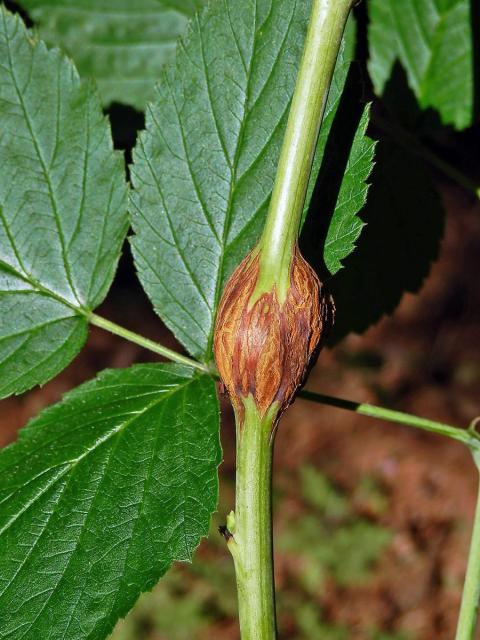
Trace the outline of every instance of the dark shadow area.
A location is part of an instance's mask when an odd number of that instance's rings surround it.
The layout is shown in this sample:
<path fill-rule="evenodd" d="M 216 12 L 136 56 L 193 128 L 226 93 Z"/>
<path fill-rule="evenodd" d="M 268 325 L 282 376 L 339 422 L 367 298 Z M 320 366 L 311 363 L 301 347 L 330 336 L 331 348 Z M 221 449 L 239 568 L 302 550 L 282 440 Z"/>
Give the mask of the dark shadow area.
<path fill-rule="evenodd" d="M 409 131 L 418 135 L 428 135 L 432 136 L 436 133 L 450 132 L 454 130 L 442 124 L 438 112 L 430 108 L 424 110 L 420 109 L 416 98 L 408 83 L 407 74 L 398 59 L 393 66 L 391 74 L 383 92 L 381 103 L 377 103 L 376 107 L 381 109 L 382 113 Z"/>
<path fill-rule="evenodd" d="M 18 13 L 22 18 L 27 27 L 30 28 L 35 24 L 30 17 L 25 9 L 15 2 L 8 0 L 4 0 L 3 3 L 8 10 L 14 13 Z"/>
<path fill-rule="evenodd" d="M 363 85 L 363 91 L 362 100 L 365 102 L 373 101 L 374 96 L 373 86 L 367 68 L 367 61 L 369 56 L 368 43 L 368 28 L 369 20 L 366 2 L 358 2 L 353 10 L 356 23 L 356 34 L 355 53 L 354 57 L 355 63 L 360 71 Z"/>
<path fill-rule="evenodd" d="M 327 140 L 320 170 L 310 204 L 308 214 L 301 233 L 300 246 L 303 254 L 317 272 L 322 280 L 327 280 L 329 275 L 323 257 L 323 248 L 330 224 L 335 208 L 340 188 L 347 164 L 355 134 L 358 128 L 365 104 L 361 100 L 363 89 L 358 66 L 354 64 L 350 66 L 341 100 L 335 115 Z"/>
<path fill-rule="evenodd" d="M 368 19 L 367 2 L 358 2 L 353 9 L 353 13 L 357 27 L 357 41 L 355 47 L 355 60 L 361 60 L 366 70 L 366 62 L 368 58 Z M 370 88 L 371 86 L 371 82 L 369 82 Z"/>
<path fill-rule="evenodd" d="M 136 110 L 132 107 L 118 103 L 114 103 L 105 109 L 105 113 L 110 120 L 114 147 L 124 152 L 126 161 L 125 170 L 129 181 L 129 166 L 132 161 L 132 152 L 136 142 L 138 132 L 144 128 L 145 122 L 144 113 Z M 115 278 L 113 288 L 122 291 L 126 298 L 135 297 L 139 291 L 143 295 L 135 270 L 129 241 L 127 237 L 124 243 Z"/>
<path fill-rule="evenodd" d="M 443 231 L 443 210 L 439 196 L 431 182 L 430 176 L 422 162 L 399 147 L 383 140 L 378 143 L 376 153 L 376 163 L 372 176 L 367 204 L 362 213 L 362 219 L 367 223 L 358 241 L 356 250 L 344 261 L 344 268 L 330 280 L 329 285 L 337 306 L 337 318 L 329 342 L 335 344 L 350 332 L 361 333 L 385 314 L 392 313 L 405 291 L 416 292 L 429 272 L 431 263 L 436 259 Z"/>
<path fill-rule="evenodd" d="M 480 127 L 475 126 L 463 132 L 457 132 L 441 123 L 437 112 L 433 109 L 421 110 L 408 84 L 405 72 L 400 64 L 396 63 L 381 101 L 374 99 L 370 131 L 374 138 L 379 138 L 367 204 L 359 215 L 366 223 L 355 250 L 344 262 L 344 269 L 327 281 L 337 305 L 337 318 L 329 342 L 334 345 L 350 332 L 361 333 L 385 315 L 393 312 L 405 292 L 417 292 L 428 274 L 432 263 L 438 256 L 444 221 L 442 203 L 432 180 L 432 170 L 408 143 L 409 137 L 423 141 L 438 156 L 473 178 L 479 175 L 478 157 Z M 323 247 L 348 152 L 348 133 L 342 130 L 342 113 L 346 92 L 329 139 L 324 163 L 317 183 L 308 221 L 305 226 L 302 238 L 306 254 L 319 270 L 321 277 L 325 278 L 325 265 L 319 264 L 318 247 Z M 404 132 L 402 140 L 396 138 L 395 132 Z"/>
<path fill-rule="evenodd" d="M 437 157 L 445 161 L 474 180 L 480 181 L 480 164 L 478 160 L 478 150 L 480 146 L 480 124 L 476 124 L 462 131 L 456 131 L 453 127 L 442 124 L 437 111 L 432 109 L 421 110 L 407 80 L 406 74 L 400 63 L 396 61 L 381 100 L 374 100 L 372 112 L 371 127 L 374 137 L 391 137 L 388 128 L 397 129 L 397 133 L 406 132 L 410 136 L 427 146 Z M 410 150 L 412 156 L 414 151 L 405 139 L 405 135 L 399 136 L 404 138 L 399 142 L 405 144 L 405 148 Z M 477 81 L 475 96 L 480 89 Z M 442 173 L 441 178 L 447 177 Z"/>
<path fill-rule="evenodd" d="M 327 271 L 323 256 L 323 250 L 350 153 L 353 140 L 364 106 L 365 85 L 359 64 L 350 67 L 343 95 L 329 134 L 320 171 L 300 240 L 301 250 L 333 294 L 337 308 L 336 323 L 328 341 L 333 345 L 351 332 L 361 333 L 385 314 L 392 313 L 405 291 L 417 292 L 438 254 L 443 228 L 443 210 L 439 196 L 431 181 L 431 175 L 424 162 L 407 149 L 383 137 L 386 133 L 373 126 L 374 137 L 381 137 L 377 145 L 374 170 L 369 180 L 371 185 L 366 206 L 358 215 L 366 224 L 352 254 L 345 259 L 343 269 L 333 277 Z M 395 65 L 394 72 L 385 92 L 385 104 L 374 106 L 374 110 L 385 114 L 382 118 L 394 124 L 400 122 L 405 129 L 412 130 L 419 128 L 434 131 L 441 127 L 435 111 L 420 112 L 400 65 Z"/>
<path fill-rule="evenodd" d="M 114 103 L 106 109 L 106 113 L 110 119 L 115 149 L 124 150 L 127 164 L 130 164 L 132 160 L 132 151 L 137 139 L 138 132 L 144 128 L 145 124 L 145 116 L 143 112 L 138 111 L 132 107 L 118 103 Z"/>

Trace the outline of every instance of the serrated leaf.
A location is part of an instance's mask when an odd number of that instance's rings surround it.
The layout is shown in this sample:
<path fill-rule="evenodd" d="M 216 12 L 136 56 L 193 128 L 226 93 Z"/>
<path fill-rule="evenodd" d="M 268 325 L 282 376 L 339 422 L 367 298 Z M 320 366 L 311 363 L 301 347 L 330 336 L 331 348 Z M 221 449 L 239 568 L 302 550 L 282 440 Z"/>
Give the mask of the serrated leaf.
<path fill-rule="evenodd" d="M 152 98 L 154 85 L 164 64 L 173 57 L 178 36 L 184 33 L 188 20 L 203 4 L 203 0 L 137 0 L 133 2 L 126 0 L 22 0 L 20 4 L 25 7 L 36 24 L 40 34 L 48 43 L 61 46 L 74 59 L 81 76 L 95 78 L 104 104 L 107 105 L 115 101 L 143 109 L 147 100 Z"/>
<path fill-rule="evenodd" d="M 147 129 L 140 137 L 134 155 L 132 178 L 135 188 L 132 198 L 131 211 L 134 230 L 133 251 L 139 276 L 157 312 L 191 353 L 200 358 L 210 359 L 215 312 L 226 279 L 259 237 L 269 202 L 310 10 L 310 2 L 255 0 L 240 3 L 233 0 L 212 3 L 193 22 L 191 32 L 179 45 L 175 63 L 169 64 L 159 85 L 154 103 L 147 107 Z"/>
<path fill-rule="evenodd" d="M 367 181 L 373 166 L 375 143 L 365 135 L 368 124 L 369 114 L 369 109 L 365 108 L 355 135 L 339 192 L 334 213 L 330 222 L 324 248 L 324 259 L 326 267 L 331 274 L 337 273 L 343 266 L 342 261 L 356 248 L 356 243 L 365 224 L 361 218 L 357 215 L 366 202 L 369 185 Z"/>
<path fill-rule="evenodd" d="M 99 101 L 91 87 L 82 86 L 72 64 L 57 50 L 48 52 L 43 43 L 31 39 L 20 19 L 7 12 L 2 5 L 0 9 L 0 358 L 0 397 L 23 391 L 52 377 L 68 364 L 84 343 L 87 330 L 86 314 L 103 300 L 111 283 L 127 228 L 126 205 L 126 187 L 121 156 L 113 152 L 109 127 L 102 113 Z"/>
<path fill-rule="evenodd" d="M 366 202 L 368 187 L 367 181 L 373 166 L 375 143 L 366 134 L 369 117 L 369 109 L 366 105 L 356 125 L 353 112 L 348 114 L 355 126 L 352 139 L 346 140 L 340 139 L 339 130 L 331 131 L 341 103 L 354 52 L 355 32 L 355 23 L 351 19 L 348 23 L 342 47 L 339 53 L 316 149 L 307 195 L 304 217 L 309 207 L 311 217 L 319 218 L 325 215 L 325 197 L 332 188 L 330 177 L 326 179 L 319 179 L 320 172 L 333 164 L 343 165 L 340 156 L 345 156 L 346 160 L 338 191 L 332 194 L 334 198 L 334 209 L 329 222 L 323 249 L 324 264 L 329 273 L 334 274 L 342 267 L 342 262 L 355 248 L 355 244 L 364 225 L 358 214 Z M 319 193 L 318 201 L 311 201 L 315 188 Z M 334 139 L 332 144 L 329 138 L 333 135 Z M 350 100 L 350 96 L 345 96 L 345 100 Z M 318 253 L 318 243 L 314 249 Z M 311 238 L 312 243 L 319 240 Z"/>
<path fill-rule="evenodd" d="M 361 333 L 385 314 L 392 314 L 405 292 L 417 292 L 428 274 L 432 263 L 437 257 L 443 232 L 444 214 L 440 197 L 424 164 L 416 157 L 392 143 L 380 141 L 377 148 L 375 168 L 372 174 L 368 200 L 362 215 L 367 223 L 358 243 L 357 250 L 347 259 L 345 267 L 328 283 L 338 311 L 331 338 L 331 342 L 337 342 L 350 332 Z"/>
<path fill-rule="evenodd" d="M 218 404 L 213 379 L 196 375 L 187 367 L 152 364 L 107 371 L 67 395 L 61 403 L 44 411 L 20 433 L 19 441 L 0 452 L 0 637 L 21 640 L 99 640 L 105 638 L 119 618 L 131 608 L 141 592 L 151 588 L 174 560 L 189 560 L 201 537 L 205 535 L 217 500 L 217 467 L 220 460 Z"/>
<path fill-rule="evenodd" d="M 400 60 L 407 73 L 409 83 L 422 108 L 432 107 L 438 110 L 444 123 L 451 124 L 460 129 L 472 125 L 473 111 L 473 53 L 470 0 L 406 0 L 402 2 L 395 0 L 370 0 L 368 4 L 369 10 L 369 39 L 370 55 L 369 70 L 377 94 L 382 94 L 396 59 Z"/>

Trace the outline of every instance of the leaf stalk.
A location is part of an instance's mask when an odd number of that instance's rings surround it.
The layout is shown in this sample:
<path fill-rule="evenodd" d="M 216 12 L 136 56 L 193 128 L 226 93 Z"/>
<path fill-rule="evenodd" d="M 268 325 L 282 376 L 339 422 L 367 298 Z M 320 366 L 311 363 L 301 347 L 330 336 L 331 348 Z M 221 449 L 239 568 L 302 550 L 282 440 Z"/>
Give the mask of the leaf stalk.
<path fill-rule="evenodd" d="M 360 403 L 332 396 L 321 394 L 307 390 L 301 390 L 297 396 L 303 399 L 322 404 L 350 411 L 366 416 L 385 421 L 401 424 L 448 437 L 461 442 L 466 445 L 473 451 L 480 450 L 480 439 L 476 433 L 472 430 L 445 424 L 415 415 L 374 405 L 367 403 Z"/>
<path fill-rule="evenodd" d="M 87 316 L 90 323 L 107 331 L 113 334 L 121 337 L 166 358 L 174 362 L 191 367 L 206 373 L 212 373 L 206 364 L 202 363 L 183 355 L 160 344 L 131 331 L 104 318 L 93 313 L 91 313 Z"/>

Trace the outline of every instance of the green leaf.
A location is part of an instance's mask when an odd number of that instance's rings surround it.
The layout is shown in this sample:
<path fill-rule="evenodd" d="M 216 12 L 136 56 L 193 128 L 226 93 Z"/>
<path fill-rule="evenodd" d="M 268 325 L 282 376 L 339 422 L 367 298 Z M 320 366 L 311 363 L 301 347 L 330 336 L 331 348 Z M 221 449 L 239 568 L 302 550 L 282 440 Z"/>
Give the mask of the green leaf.
<path fill-rule="evenodd" d="M 134 155 L 131 213 L 134 230 L 133 251 L 139 276 L 157 312 L 191 353 L 198 358 L 210 359 L 215 312 L 226 279 L 259 237 L 269 202 L 310 11 L 310 2 L 251 0 L 244 2 L 227 0 L 213 3 L 194 19 L 190 33 L 179 45 L 175 62 L 168 65 L 159 85 L 154 103 L 147 108 L 147 129 L 140 137 Z M 357 188 L 363 193 L 366 187 L 361 183 Z"/>
<path fill-rule="evenodd" d="M 87 330 L 86 314 L 103 300 L 111 283 L 127 228 L 126 189 L 122 157 L 113 151 L 109 127 L 102 113 L 99 101 L 92 88 L 82 86 L 73 66 L 58 50 L 48 52 L 43 43 L 31 39 L 19 18 L 0 7 L 0 333 L 0 397 L 21 392 L 52 377 L 70 362 L 85 341 Z"/>
<path fill-rule="evenodd" d="M 357 240 L 365 224 L 357 215 L 364 205 L 367 199 L 368 185 L 367 180 L 372 170 L 375 147 L 375 143 L 365 135 L 368 124 L 369 110 L 367 106 L 363 113 L 353 140 L 350 153 L 341 184 L 334 212 L 330 222 L 324 248 L 324 260 L 329 273 L 334 274 L 342 268 L 342 261 L 355 249 Z M 333 158 L 329 158 L 330 163 Z"/>
<path fill-rule="evenodd" d="M 432 263 L 437 257 L 443 232 L 444 214 L 441 201 L 427 169 L 419 159 L 391 142 L 379 141 L 376 155 L 376 163 L 372 175 L 368 201 L 362 215 L 367 225 L 361 236 L 357 249 L 346 261 L 345 267 L 328 283 L 338 311 L 330 342 L 335 343 L 351 332 L 361 333 L 385 314 L 392 314 L 405 292 L 418 292 L 428 274 Z"/>
<path fill-rule="evenodd" d="M 217 499 L 217 467 L 220 460 L 218 404 L 213 380 L 178 365 L 138 365 L 126 370 L 109 370 L 65 396 L 63 401 L 40 414 L 20 434 L 19 441 L 0 452 L 0 637 L 18 640 L 54 639 L 59 640 L 102 640 L 133 605 L 141 592 L 150 589 L 175 560 L 190 561 L 194 550 L 208 530 L 209 520 Z"/>
<path fill-rule="evenodd" d="M 159 78 L 163 64 L 173 57 L 178 36 L 184 33 L 188 20 L 203 4 L 203 0 L 137 0 L 133 2 L 126 0 L 21 0 L 21 5 L 26 8 L 38 27 L 40 35 L 49 43 L 61 46 L 74 60 L 82 76 L 95 78 L 104 104 L 107 105 L 114 101 L 131 105 L 142 110 L 147 100 L 152 98 L 155 81 Z"/>
<path fill-rule="evenodd" d="M 370 0 L 368 5 L 370 22 L 369 29 L 370 63 L 369 69 L 377 94 L 382 94 L 396 59 L 400 60 L 407 73 L 409 83 L 422 108 L 432 107 L 438 110 L 444 124 L 451 124 L 460 129 L 471 125 L 473 116 L 473 53 L 470 0 L 406 0 L 402 2 L 395 0 Z"/>

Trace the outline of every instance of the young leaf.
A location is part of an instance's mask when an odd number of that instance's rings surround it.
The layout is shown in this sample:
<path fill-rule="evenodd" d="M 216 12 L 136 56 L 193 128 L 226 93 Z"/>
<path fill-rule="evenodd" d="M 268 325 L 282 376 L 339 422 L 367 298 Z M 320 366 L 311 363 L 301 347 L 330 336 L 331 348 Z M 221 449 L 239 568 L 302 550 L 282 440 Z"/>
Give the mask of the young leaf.
<path fill-rule="evenodd" d="M 357 215 L 365 203 L 367 198 L 368 186 L 367 181 L 373 166 L 375 143 L 365 135 L 368 124 L 369 110 L 367 106 L 363 113 L 354 137 L 332 218 L 329 225 L 324 247 L 324 257 L 325 265 L 330 273 L 334 274 L 342 268 L 342 261 L 355 249 L 357 240 L 365 224 Z"/>
<path fill-rule="evenodd" d="M 20 19 L 0 7 L 0 319 L 0 397 L 23 391 L 52 377 L 68 364 L 82 346 L 86 336 L 86 314 L 103 300 L 111 282 L 127 228 L 126 205 L 126 187 L 121 156 L 113 152 L 109 128 L 92 87 L 82 87 L 73 65 L 56 50 L 48 52 L 43 43 L 31 39 Z"/>
<path fill-rule="evenodd" d="M 0 452 L 0 637 L 21 640 L 53 639 L 58 640 L 99 640 L 106 637 L 119 617 L 126 615 L 142 591 L 150 589 L 175 560 L 189 561 L 202 536 L 206 535 L 217 498 L 217 469 L 220 459 L 218 406 L 214 383 L 210 377 L 194 375 L 190 369 L 176 365 L 150 365 L 107 371 L 67 395 L 62 402 L 44 411 L 20 433 L 19 441 Z"/>
<path fill-rule="evenodd" d="M 471 125 L 473 115 L 473 53 L 470 0 L 406 0 L 402 2 L 395 0 L 370 0 L 368 4 L 370 21 L 369 30 L 370 60 L 369 69 L 376 92 L 381 94 L 391 73 L 395 60 L 399 59 L 407 72 L 408 80 L 422 108 L 432 107 L 438 110 L 444 123 L 451 124 L 460 129 Z"/>
<path fill-rule="evenodd" d="M 72 56 L 82 76 L 95 78 L 104 104 L 115 101 L 131 105 L 142 110 L 147 100 L 152 98 L 154 86 L 164 63 L 173 57 L 176 40 L 184 31 L 188 20 L 203 4 L 202 0 L 123 0 L 22 0 L 21 4 L 28 12 L 38 26 L 41 37 L 49 43 L 59 45 Z"/>
<path fill-rule="evenodd" d="M 211 3 L 194 21 L 187 37 L 180 41 L 175 62 L 168 65 L 158 87 L 154 103 L 147 108 L 147 130 L 141 135 L 135 151 L 132 178 L 135 188 L 132 194 L 131 213 L 134 230 L 133 251 L 139 276 L 157 312 L 191 353 L 200 358 L 210 359 L 215 311 L 226 279 L 259 237 L 269 201 L 310 10 L 310 2 L 251 0 L 247 2 L 224 0 Z M 366 187 L 361 183 L 357 188 L 363 193 Z"/>

